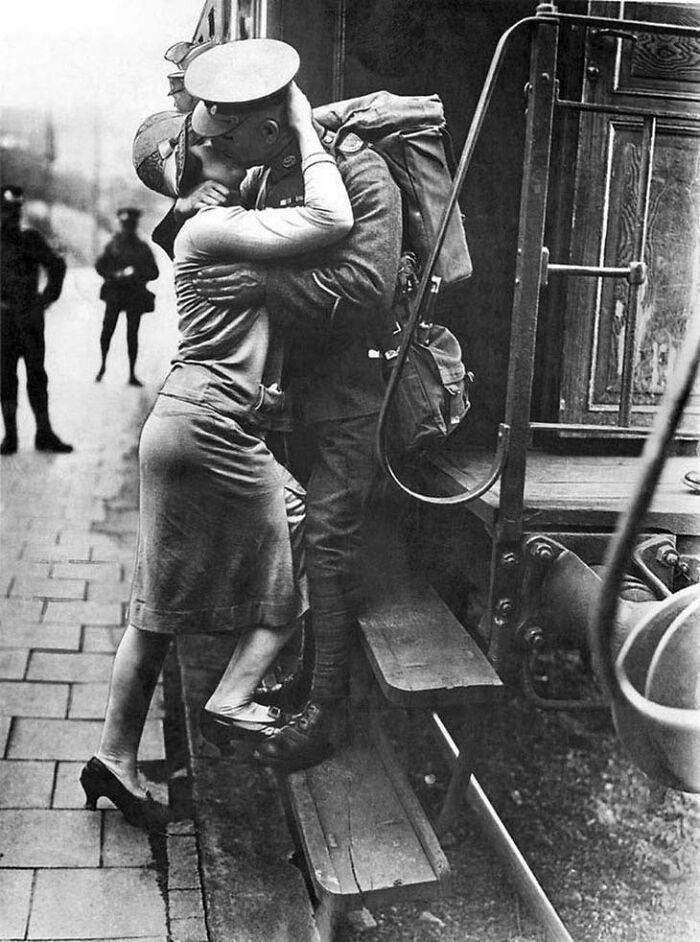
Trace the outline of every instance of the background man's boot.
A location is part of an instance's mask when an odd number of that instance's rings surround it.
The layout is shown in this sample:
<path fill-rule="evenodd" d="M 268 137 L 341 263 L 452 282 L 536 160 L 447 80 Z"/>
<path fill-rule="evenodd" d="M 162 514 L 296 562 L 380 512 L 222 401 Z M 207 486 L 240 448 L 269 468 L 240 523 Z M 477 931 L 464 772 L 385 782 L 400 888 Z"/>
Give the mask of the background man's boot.
<path fill-rule="evenodd" d="M 41 451 L 47 451 L 57 453 L 69 453 L 73 451 L 73 446 L 62 441 L 53 431 L 49 421 L 48 414 L 36 415 L 37 429 L 35 439 L 35 449 Z"/>
<path fill-rule="evenodd" d="M 0 454 L 4 455 L 13 454 L 17 451 L 18 446 L 18 442 L 16 418 L 16 405 L 3 403 L 2 406 L 2 412 L 5 428 L 5 435 L 0 446 Z"/>

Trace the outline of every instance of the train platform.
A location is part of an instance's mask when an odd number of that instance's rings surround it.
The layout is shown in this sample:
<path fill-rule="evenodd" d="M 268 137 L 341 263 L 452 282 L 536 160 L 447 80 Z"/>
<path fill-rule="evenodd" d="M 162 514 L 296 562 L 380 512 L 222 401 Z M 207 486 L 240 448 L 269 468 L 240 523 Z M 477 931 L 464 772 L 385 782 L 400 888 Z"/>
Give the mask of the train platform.
<path fill-rule="evenodd" d="M 0 938 L 41 940 L 142 939 L 151 942 L 207 942 L 193 824 L 184 818 L 159 845 L 123 821 L 121 814 L 102 798 L 97 813 L 86 812 L 77 774 L 98 743 L 113 656 L 123 629 L 136 538 L 138 498 L 136 450 L 138 432 L 167 365 L 175 340 L 173 309 L 167 286 L 159 287 L 159 309 L 142 320 L 139 372 L 145 386 L 129 388 L 124 325 L 117 326 L 104 382 L 96 385 L 102 305 L 98 300 L 99 280 L 91 270 L 69 269 L 63 295 L 46 316 L 47 364 L 52 419 L 56 432 L 76 449 L 69 455 L 42 454 L 33 449 L 34 424 L 21 381 L 19 419 L 20 447 L 16 455 L 3 457 L 0 469 L 2 496 L 0 678 Z M 145 770 L 161 795 L 167 792 L 169 770 L 164 741 L 164 698 L 161 684 L 147 723 L 142 752 Z"/>

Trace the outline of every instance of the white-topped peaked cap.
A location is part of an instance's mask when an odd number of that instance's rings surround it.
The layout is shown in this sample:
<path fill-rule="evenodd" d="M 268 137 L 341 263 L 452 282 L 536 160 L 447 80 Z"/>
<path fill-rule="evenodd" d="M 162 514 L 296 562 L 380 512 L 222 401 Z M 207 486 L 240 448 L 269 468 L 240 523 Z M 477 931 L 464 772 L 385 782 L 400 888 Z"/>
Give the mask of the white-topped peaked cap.
<path fill-rule="evenodd" d="M 216 45 L 197 56 L 186 70 L 185 85 L 190 94 L 208 103 L 224 106 L 225 110 L 247 108 L 258 104 L 282 91 L 296 77 L 300 64 L 299 55 L 293 47 L 281 41 L 269 39 L 233 40 Z"/>

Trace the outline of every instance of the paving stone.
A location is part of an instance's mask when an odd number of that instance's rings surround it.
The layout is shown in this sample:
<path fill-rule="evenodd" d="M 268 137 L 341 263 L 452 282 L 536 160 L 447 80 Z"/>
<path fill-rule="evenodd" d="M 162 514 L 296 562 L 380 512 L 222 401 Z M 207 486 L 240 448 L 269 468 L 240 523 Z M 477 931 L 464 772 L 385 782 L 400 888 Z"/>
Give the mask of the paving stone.
<path fill-rule="evenodd" d="M 109 682 L 98 683 L 76 684 L 72 686 L 68 716 L 72 719 L 100 719 L 104 717 L 109 690 Z M 165 714 L 162 686 L 158 686 L 155 691 L 149 712 L 149 719 L 163 719 Z"/>
<path fill-rule="evenodd" d="M 68 706 L 68 701 L 70 689 L 67 684 L 35 683 L 24 681 L 0 681 L 0 714 L 9 716 L 50 717 L 65 717 Z"/>
<path fill-rule="evenodd" d="M 147 866 L 152 863 L 152 854 L 147 833 L 129 824 L 118 810 L 105 811 L 102 844 L 102 867 L 136 867 Z"/>
<path fill-rule="evenodd" d="M 29 915 L 32 885 L 34 875 L 32 870 L 22 870 L 8 871 L 0 871 L 0 939 L 24 939 Z"/>
<path fill-rule="evenodd" d="M 171 919 L 195 919 L 204 917 L 204 911 L 201 891 L 198 889 L 174 889 L 168 893 L 169 911 Z"/>
<path fill-rule="evenodd" d="M 109 626 L 90 626 L 82 628 L 82 643 L 81 648 L 83 652 L 105 652 L 114 653 L 117 648 L 125 629 L 123 627 Z"/>
<path fill-rule="evenodd" d="M 12 733 L 7 751 L 7 758 L 71 760 L 85 762 L 94 752 L 98 744 L 102 725 L 101 720 L 71 720 L 18 718 L 13 721 Z M 162 720 L 147 720 L 139 752 L 139 760 L 146 761 L 163 759 L 165 755 L 163 741 Z"/>
<path fill-rule="evenodd" d="M 94 582 L 103 582 L 110 581 L 118 583 L 122 580 L 122 568 L 118 563 L 103 561 L 91 562 L 60 563 L 53 566 L 51 572 L 52 578 L 66 580 L 77 579 Z"/>
<path fill-rule="evenodd" d="M 46 562 L 36 562 L 28 560 L 18 560 L 11 567 L 15 576 L 30 576 L 40 578 L 49 578 L 51 571 L 51 564 Z"/>
<path fill-rule="evenodd" d="M 3 623 L 24 622 L 39 622 L 43 607 L 43 602 L 38 600 L 14 599 L 2 598 L 0 601 L 0 619 Z"/>
<path fill-rule="evenodd" d="M 82 546 L 73 545 L 61 546 L 49 541 L 44 542 L 32 540 L 28 542 L 22 555 L 22 559 L 30 561 L 54 563 L 68 562 L 73 559 L 78 560 L 89 560 L 90 548 L 89 542 Z"/>
<path fill-rule="evenodd" d="M 0 808 L 49 808 L 54 779 L 55 762 L 48 762 L 3 760 L 0 763 Z"/>
<path fill-rule="evenodd" d="M 81 630 L 79 625 L 64 625 L 7 623 L 0 626 L 0 648 L 19 648 L 79 650 Z"/>
<path fill-rule="evenodd" d="M 85 763 L 85 757 L 83 760 L 74 762 L 61 761 L 57 763 L 55 786 L 52 801 L 52 808 L 84 808 L 85 802 L 85 795 L 79 780 L 80 773 Z M 97 808 L 105 808 L 114 807 L 106 799 L 99 799 Z"/>
<path fill-rule="evenodd" d="M 0 649 L 0 678 L 5 679 L 15 679 L 19 680 L 24 677 L 29 656 L 29 651 L 24 649 Z"/>
<path fill-rule="evenodd" d="M 4 757 L 9 739 L 12 719 L 9 717 L 0 716 L 0 758 Z"/>
<path fill-rule="evenodd" d="M 198 866 L 198 855 L 196 838 L 187 836 L 171 837 L 169 833 L 167 841 L 168 873 L 168 889 L 200 889 L 201 884 Z"/>
<path fill-rule="evenodd" d="M 19 809 L 0 811 L 0 845 L 4 849 L 0 861 L 0 868 L 11 868 L 98 867 L 100 862 L 100 845 L 101 825 L 100 814 L 84 811 Z"/>
<path fill-rule="evenodd" d="M 90 601 L 106 603 L 112 602 L 125 603 L 129 603 L 131 592 L 131 580 L 119 582 L 89 582 L 87 590 L 87 599 Z"/>
<path fill-rule="evenodd" d="M 171 942 L 208 942 L 209 937 L 205 921 L 201 919 L 192 918 L 188 919 L 170 919 L 170 936 Z"/>
<path fill-rule="evenodd" d="M 162 937 L 167 935 L 165 908 L 157 886 L 155 873 L 151 869 L 135 868 L 111 868 L 92 870 L 83 869 L 49 870 L 38 872 L 35 884 L 28 936 L 28 940 L 45 939 L 58 940 Z"/>
<path fill-rule="evenodd" d="M 106 603 L 79 601 L 73 601 L 57 602 L 48 602 L 44 617 L 44 621 L 50 622 L 89 625 L 121 625 L 123 621 L 122 606 L 117 603 Z"/>
<path fill-rule="evenodd" d="M 27 678 L 31 680 L 65 681 L 74 683 L 108 681 L 111 675 L 113 658 L 110 654 L 92 653 L 69 653 L 33 651 L 30 657 Z"/>
<path fill-rule="evenodd" d="M 9 597 L 18 598 L 35 598 L 84 600 L 87 586 L 85 580 L 75 579 L 63 579 L 39 578 L 32 576 L 27 576 L 14 579 Z"/>

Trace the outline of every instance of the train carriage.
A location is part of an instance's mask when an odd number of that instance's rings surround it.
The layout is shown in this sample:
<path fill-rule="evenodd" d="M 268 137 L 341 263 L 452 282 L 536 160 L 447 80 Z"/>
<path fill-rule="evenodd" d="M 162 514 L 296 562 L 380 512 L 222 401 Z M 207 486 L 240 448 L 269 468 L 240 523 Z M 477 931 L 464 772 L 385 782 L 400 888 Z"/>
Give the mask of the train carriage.
<path fill-rule="evenodd" d="M 318 768 L 288 778 L 289 808 L 304 852 L 321 934 L 331 937 L 343 910 L 442 895 L 449 891 L 449 863 L 440 844 L 460 796 L 465 797 L 526 901 L 554 940 L 571 937 L 470 770 L 470 737 L 449 727 L 455 711 L 488 733 L 489 705 L 514 689 L 542 710 L 596 709 L 602 705 L 548 688 L 536 675 L 537 660 L 592 645 L 594 668 L 612 704 L 617 728 L 640 767 L 667 787 L 700 791 L 696 657 L 700 566 L 700 499 L 683 480 L 700 466 L 700 379 L 693 379 L 700 304 L 700 142 L 700 11 L 686 4 L 627 2 L 560 3 L 367 0 L 296 0 L 209 0 L 192 36 L 195 44 L 267 36 L 297 47 L 303 64 L 298 79 L 314 105 L 386 89 L 400 95 L 439 93 L 460 154 L 450 199 L 463 212 L 475 274 L 438 296 L 435 317 L 458 335 L 467 367 L 476 373 L 470 413 L 442 447 L 397 464 L 381 432 L 391 420 L 391 383 L 379 435 L 380 459 L 393 484 L 387 488 L 368 555 L 374 578 L 360 630 L 368 681 L 356 698 L 372 705 L 362 735 L 352 749 Z M 412 792 L 381 725 L 387 705 L 409 710 L 433 728 L 454 771 L 439 820 L 431 824 Z M 414 324 L 421 319 L 440 245 L 440 231 L 413 303 Z M 650 676 L 673 647 L 668 634 L 676 636 L 676 659 L 665 683 Z"/>

